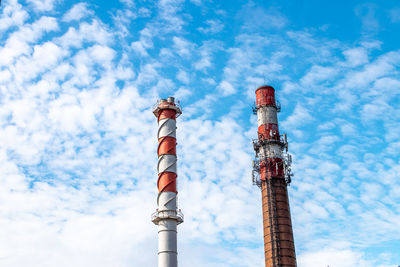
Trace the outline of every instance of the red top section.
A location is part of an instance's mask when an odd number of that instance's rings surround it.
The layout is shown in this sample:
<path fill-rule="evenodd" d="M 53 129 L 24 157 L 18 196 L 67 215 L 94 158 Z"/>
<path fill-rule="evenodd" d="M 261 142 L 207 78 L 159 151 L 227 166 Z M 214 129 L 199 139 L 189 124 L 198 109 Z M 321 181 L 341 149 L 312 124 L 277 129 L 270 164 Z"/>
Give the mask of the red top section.
<path fill-rule="evenodd" d="M 164 100 L 160 101 L 159 101 L 153 110 L 153 114 L 158 118 L 158 120 L 165 118 L 167 118 L 176 119 L 182 112 L 179 103 L 177 104 L 173 102 L 169 102 Z M 161 111 L 166 111 L 168 112 L 164 112 L 164 116 L 162 117 L 160 117 L 160 115 Z M 176 115 L 171 115 L 174 114 Z"/>
<path fill-rule="evenodd" d="M 273 87 L 266 85 L 257 88 L 256 91 L 256 103 L 257 107 L 264 106 L 272 106 L 276 107 L 275 96 L 275 90 Z"/>
<path fill-rule="evenodd" d="M 176 118 L 176 112 L 177 114 L 176 110 L 170 109 L 163 109 L 157 114 L 159 114 L 158 119 L 158 121 L 164 119 L 168 118 L 173 119 L 175 120 Z"/>

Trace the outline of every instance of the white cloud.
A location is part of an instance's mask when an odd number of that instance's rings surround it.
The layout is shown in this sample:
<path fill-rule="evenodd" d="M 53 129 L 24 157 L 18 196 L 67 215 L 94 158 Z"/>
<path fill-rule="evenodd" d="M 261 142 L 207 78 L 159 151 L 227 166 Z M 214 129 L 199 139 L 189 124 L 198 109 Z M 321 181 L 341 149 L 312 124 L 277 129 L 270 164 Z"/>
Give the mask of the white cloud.
<path fill-rule="evenodd" d="M 266 29 L 282 29 L 288 24 L 288 20 L 284 14 L 282 14 L 278 8 L 273 7 L 266 9 L 260 6 L 258 6 L 253 2 L 249 2 L 242 10 L 240 14 L 241 17 L 244 21 L 244 29 L 248 31 L 249 30 L 251 31 L 260 30 L 262 31 Z"/>
<path fill-rule="evenodd" d="M 226 96 L 234 94 L 236 91 L 232 84 L 225 80 L 221 82 L 218 87 L 220 91 L 221 91 L 223 96 Z"/>
<path fill-rule="evenodd" d="M 148 54 L 142 43 L 138 41 L 131 43 L 131 45 L 133 50 L 137 52 L 142 56 L 148 56 Z"/>
<path fill-rule="evenodd" d="M 132 0 L 119 0 L 120 2 L 128 6 L 129 7 L 135 7 L 135 2 Z"/>
<path fill-rule="evenodd" d="M 178 74 L 177 75 L 177 79 L 183 83 L 185 84 L 189 84 L 190 80 L 190 78 L 187 72 L 183 71 L 184 70 L 179 70 Z"/>
<path fill-rule="evenodd" d="M 206 34 L 210 33 L 211 34 L 215 34 L 221 32 L 224 28 L 224 24 L 219 20 L 208 20 L 205 22 L 208 27 L 199 27 L 198 30 Z"/>
<path fill-rule="evenodd" d="M 12 26 L 20 26 L 26 21 L 28 17 L 28 13 L 24 10 L 22 9 L 22 5 L 20 4 L 15 0 L 12 0 L 7 2 L 7 4 L 3 4 L 2 7 L 2 13 L 0 16 L 0 30 L 4 31 Z"/>
<path fill-rule="evenodd" d="M 337 70 L 334 70 L 336 69 L 332 67 L 328 67 L 316 66 L 314 65 L 308 73 L 304 76 L 300 80 L 302 84 L 306 87 L 305 90 L 307 90 L 307 87 L 312 86 L 315 84 L 329 80 L 331 80 L 337 74 Z"/>
<path fill-rule="evenodd" d="M 75 4 L 69 11 L 65 13 L 62 19 L 63 21 L 67 22 L 76 21 L 74 20 L 78 21 L 87 16 L 93 13 L 92 11 L 88 9 L 88 7 L 86 3 L 80 2 L 82 3 Z"/>
<path fill-rule="evenodd" d="M 15 65 L 15 72 L 14 74 L 18 80 L 29 80 L 35 78 L 38 74 L 43 72 L 49 68 L 54 67 L 63 57 L 67 56 L 67 52 L 62 50 L 60 47 L 51 42 L 47 42 L 41 45 L 35 45 L 33 48 L 32 58 L 22 57 L 18 59 Z"/>
<path fill-rule="evenodd" d="M 34 6 L 34 8 L 38 11 L 49 11 L 53 9 L 54 9 L 54 5 L 56 1 L 57 0 L 27 0 L 27 2 Z"/>
<path fill-rule="evenodd" d="M 355 9 L 355 13 L 361 20 L 363 30 L 367 32 L 374 33 L 378 31 L 380 26 L 377 18 L 376 15 L 377 6 L 375 4 L 369 3 L 365 3 L 367 4 L 362 4 L 357 6 Z"/>
<path fill-rule="evenodd" d="M 175 98 L 179 100 L 185 100 L 189 98 L 193 93 L 192 91 L 184 87 L 180 87 L 176 92 L 174 95 Z"/>
<path fill-rule="evenodd" d="M 258 34 L 240 34 L 235 39 L 235 46 L 228 49 L 229 59 L 223 70 L 223 79 L 235 87 L 242 87 L 246 93 L 247 98 L 252 98 L 254 95 L 254 88 L 258 87 L 265 77 L 270 81 L 275 78 L 278 79 L 285 77 L 278 74 L 281 69 L 280 64 L 276 62 L 286 55 L 284 52 L 286 47 L 280 47 L 280 52 L 274 53 L 269 53 L 268 47 L 272 45 L 271 40 L 265 36 Z M 244 85 L 240 85 L 242 81 L 246 81 Z"/>
<path fill-rule="evenodd" d="M 140 38 L 138 41 L 132 42 L 131 46 L 133 50 L 140 54 L 141 56 L 146 57 L 149 55 L 147 51 L 147 49 L 153 48 L 153 40 L 152 42 L 153 35 L 152 31 L 148 28 L 144 28 L 144 29 L 140 31 Z"/>
<path fill-rule="evenodd" d="M 342 53 L 345 55 L 347 62 L 350 66 L 351 67 L 355 67 L 368 62 L 368 55 L 366 49 L 362 48 L 354 48 L 346 50 Z"/>
<path fill-rule="evenodd" d="M 104 26 L 96 20 L 94 20 L 90 23 L 84 22 L 80 24 L 78 29 L 73 27 L 68 28 L 68 30 L 61 36 L 55 39 L 56 43 L 61 45 L 64 49 L 75 48 L 82 48 L 84 44 L 97 43 L 101 45 L 110 44 L 113 42 L 112 34 L 108 32 Z"/>
<path fill-rule="evenodd" d="M 350 123 L 344 123 L 346 124 L 341 124 L 340 127 L 341 131 L 344 136 L 357 136 L 357 130 L 354 124 Z"/>
<path fill-rule="evenodd" d="M 323 131 L 324 130 L 330 130 L 334 128 L 336 124 L 334 122 L 330 121 L 326 122 L 323 122 L 325 123 L 318 125 L 318 129 Z"/>
<path fill-rule="evenodd" d="M 328 212 L 322 207 L 319 205 L 313 202 L 305 202 L 304 205 L 305 212 L 309 212 L 309 216 L 311 216 L 315 219 L 319 219 L 328 218 L 329 216 Z"/>
<path fill-rule="evenodd" d="M 180 37 L 174 36 L 173 38 L 174 46 L 175 50 L 176 48 L 176 52 L 179 56 L 188 57 L 192 55 L 195 45 L 189 41 L 185 39 Z"/>
<path fill-rule="evenodd" d="M 294 31 L 290 30 L 285 33 L 294 43 L 294 46 L 304 48 L 300 50 L 294 49 L 297 53 L 305 53 L 308 55 L 304 57 L 307 61 L 317 65 L 320 64 L 332 64 L 335 60 L 335 50 L 341 48 L 341 43 L 336 40 L 326 39 L 321 39 L 316 37 L 315 35 L 308 31 Z M 295 51 L 292 51 L 291 55 L 294 56 Z M 291 48 L 293 50 L 293 44 Z"/>
<path fill-rule="evenodd" d="M 110 66 L 112 60 L 114 59 L 116 52 L 112 49 L 106 46 L 95 45 L 95 46 L 89 48 L 89 53 L 94 62 L 100 63 L 101 64 L 106 67 L 106 66 Z"/>
<path fill-rule="evenodd" d="M 391 52 L 381 56 L 376 60 L 370 64 L 365 65 L 363 71 L 354 71 L 349 73 L 345 83 L 346 88 L 363 88 L 370 83 L 375 80 L 379 78 L 392 72 L 396 63 L 400 61 L 400 54 L 397 52 Z"/>
<path fill-rule="evenodd" d="M 58 25 L 55 18 L 49 17 L 41 17 L 40 19 L 29 25 L 29 24 L 22 27 L 17 31 L 10 35 L 5 44 L 0 50 L 0 66 L 12 63 L 15 58 L 21 55 L 29 54 L 32 50 L 29 45 L 38 40 L 47 32 L 54 31 L 58 29 Z"/>
<path fill-rule="evenodd" d="M 200 6 L 202 4 L 202 0 L 191 0 L 189 1 L 196 5 Z"/>
<path fill-rule="evenodd" d="M 372 263 L 365 260 L 362 253 L 352 251 L 348 249 L 344 250 L 326 249 L 314 252 L 310 252 L 302 254 L 298 259 L 298 263 L 299 267 L 318 267 L 322 266 L 337 267 L 370 267 L 374 266 Z"/>
<path fill-rule="evenodd" d="M 199 47 L 199 49 L 200 59 L 196 62 L 194 63 L 194 67 L 196 70 L 200 70 L 205 71 L 209 68 L 213 67 L 213 54 L 220 50 L 224 50 L 223 49 L 221 42 L 217 41 L 208 41 L 203 43 L 201 47 Z"/>
<path fill-rule="evenodd" d="M 287 131 L 291 130 L 295 130 L 297 126 L 304 125 L 308 123 L 314 119 L 307 108 L 302 104 L 296 104 L 295 108 L 293 112 L 290 116 L 286 117 L 288 118 L 282 122 L 281 123 L 282 127 Z M 300 132 L 297 133 L 300 134 Z"/>
<path fill-rule="evenodd" d="M 179 12 L 182 8 L 182 6 L 184 2 L 183 0 L 162 0 L 158 2 L 159 19 L 163 22 L 162 26 L 159 30 L 166 32 L 166 33 L 171 32 L 180 32 L 185 22 L 181 16 L 180 16 Z"/>

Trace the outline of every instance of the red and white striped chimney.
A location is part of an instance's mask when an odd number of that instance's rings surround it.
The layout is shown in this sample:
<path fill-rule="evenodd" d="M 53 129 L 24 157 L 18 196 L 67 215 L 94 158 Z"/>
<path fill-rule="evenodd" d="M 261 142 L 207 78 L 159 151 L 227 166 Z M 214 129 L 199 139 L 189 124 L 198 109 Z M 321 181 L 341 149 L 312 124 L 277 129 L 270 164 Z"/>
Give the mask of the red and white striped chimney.
<path fill-rule="evenodd" d="M 177 267 L 177 225 L 183 222 L 183 215 L 177 208 L 177 175 L 176 136 L 176 118 L 182 113 L 180 107 L 172 96 L 167 99 L 162 99 L 158 101 L 153 111 L 158 120 L 158 164 L 157 168 L 158 172 L 158 196 L 157 200 L 158 208 L 156 212 L 152 214 L 152 220 L 154 224 L 158 225 L 158 235 L 159 239 L 158 246 L 158 267 Z"/>
<path fill-rule="evenodd" d="M 291 162 L 291 157 L 287 152 L 287 140 L 286 135 L 281 136 L 279 132 L 277 114 L 280 110 L 280 105 L 275 99 L 275 91 L 273 87 L 269 86 L 261 86 L 256 91 L 256 105 L 253 109 L 254 113 L 257 114 L 258 126 L 258 139 L 253 141 L 254 149 L 256 153 L 256 158 L 253 164 L 253 183 L 259 186 L 262 192 L 263 222 L 264 233 L 265 267 L 296 267 L 296 259 L 287 187 L 291 180 L 290 166 Z"/>

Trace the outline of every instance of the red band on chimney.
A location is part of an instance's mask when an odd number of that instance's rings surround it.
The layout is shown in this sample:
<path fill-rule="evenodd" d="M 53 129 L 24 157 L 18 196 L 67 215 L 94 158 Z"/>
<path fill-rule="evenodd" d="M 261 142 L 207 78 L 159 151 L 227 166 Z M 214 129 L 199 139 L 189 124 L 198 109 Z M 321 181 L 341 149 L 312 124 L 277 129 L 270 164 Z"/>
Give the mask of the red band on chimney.
<path fill-rule="evenodd" d="M 177 174 L 176 174 L 172 172 L 162 172 L 164 173 L 160 173 L 158 180 L 158 184 L 157 182 L 159 192 L 172 192 L 177 193 L 176 187 L 177 188 L 176 184 Z"/>
<path fill-rule="evenodd" d="M 280 138 L 279 129 L 277 124 L 268 123 L 266 124 L 260 125 L 258 128 L 259 140 L 261 141 L 271 139 L 276 140 L 280 140 Z"/>
<path fill-rule="evenodd" d="M 256 101 L 257 107 L 268 105 L 271 106 L 276 106 L 275 97 L 275 91 L 273 87 L 269 86 L 260 86 L 256 91 Z"/>

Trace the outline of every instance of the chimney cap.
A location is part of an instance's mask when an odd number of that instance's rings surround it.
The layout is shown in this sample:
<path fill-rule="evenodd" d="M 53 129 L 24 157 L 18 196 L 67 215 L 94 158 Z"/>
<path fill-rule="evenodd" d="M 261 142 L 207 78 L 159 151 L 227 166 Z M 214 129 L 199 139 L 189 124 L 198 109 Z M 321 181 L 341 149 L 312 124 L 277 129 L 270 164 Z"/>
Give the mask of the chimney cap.
<path fill-rule="evenodd" d="M 272 86 L 268 85 L 264 85 L 259 87 L 256 89 L 256 93 L 258 90 L 265 89 L 270 89 L 275 90 Z"/>

